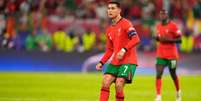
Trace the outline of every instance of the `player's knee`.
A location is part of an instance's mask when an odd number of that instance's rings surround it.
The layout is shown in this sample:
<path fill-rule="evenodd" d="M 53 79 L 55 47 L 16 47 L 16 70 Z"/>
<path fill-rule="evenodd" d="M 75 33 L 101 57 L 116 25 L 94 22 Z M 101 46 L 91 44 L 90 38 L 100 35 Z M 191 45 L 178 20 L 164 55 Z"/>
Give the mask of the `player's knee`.
<path fill-rule="evenodd" d="M 177 78 L 177 77 L 176 73 L 171 73 L 171 75 L 172 79 L 176 80 Z"/>
<path fill-rule="evenodd" d="M 103 83 L 102 86 L 104 88 L 110 88 L 110 84 L 108 83 Z"/>
<path fill-rule="evenodd" d="M 162 73 L 157 73 L 156 77 L 157 79 L 161 79 L 162 75 Z"/>
<path fill-rule="evenodd" d="M 104 88 L 110 88 L 110 84 L 109 81 L 103 81 L 102 86 Z"/>
<path fill-rule="evenodd" d="M 106 88 L 110 88 L 111 82 L 111 80 L 109 78 L 105 77 L 102 83 L 102 87 Z"/>
<path fill-rule="evenodd" d="M 125 82 L 125 79 L 123 78 L 118 78 L 116 81 L 115 86 L 117 90 L 122 90 Z"/>

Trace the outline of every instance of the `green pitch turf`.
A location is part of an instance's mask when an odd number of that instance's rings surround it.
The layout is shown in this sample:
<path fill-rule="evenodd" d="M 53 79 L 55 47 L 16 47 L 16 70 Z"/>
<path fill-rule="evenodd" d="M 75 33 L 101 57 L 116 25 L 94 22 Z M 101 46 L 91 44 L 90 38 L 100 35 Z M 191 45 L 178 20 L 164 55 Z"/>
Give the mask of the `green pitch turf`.
<path fill-rule="evenodd" d="M 101 84 L 102 74 L 96 73 L 85 74 L 79 73 L 63 73 L 59 72 L 55 73 L 41 72 L 34 73 L 34 72 L 23 73 L 19 72 L 0 72 L 0 101 L 98 101 L 99 96 L 99 92 Z M 134 83 L 130 85 L 126 85 L 125 90 L 125 101 L 154 101 L 155 93 L 154 81 L 154 76 L 150 75 L 135 75 Z M 181 85 L 183 97 L 183 101 L 201 101 L 201 76 L 195 75 L 193 76 L 181 76 Z M 164 76 L 163 81 L 162 95 L 163 101 L 175 101 L 175 91 L 172 80 L 171 81 L 170 76 Z M 110 101 L 115 101 L 114 86 L 112 84 L 111 90 Z"/>

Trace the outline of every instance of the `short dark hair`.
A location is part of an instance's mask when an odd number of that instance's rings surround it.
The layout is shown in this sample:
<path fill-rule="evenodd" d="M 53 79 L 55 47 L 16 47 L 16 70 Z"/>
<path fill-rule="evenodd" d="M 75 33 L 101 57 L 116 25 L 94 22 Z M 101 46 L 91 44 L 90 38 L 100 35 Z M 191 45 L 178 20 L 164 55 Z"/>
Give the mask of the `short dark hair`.
<path fill-rule="evenodd" d="M 121 4 L 119 2 L 115 1 L 111 1 L 107 3 L 110 4 L 117 4 L 115 5 L 119 8 L 121 8 Z"/>

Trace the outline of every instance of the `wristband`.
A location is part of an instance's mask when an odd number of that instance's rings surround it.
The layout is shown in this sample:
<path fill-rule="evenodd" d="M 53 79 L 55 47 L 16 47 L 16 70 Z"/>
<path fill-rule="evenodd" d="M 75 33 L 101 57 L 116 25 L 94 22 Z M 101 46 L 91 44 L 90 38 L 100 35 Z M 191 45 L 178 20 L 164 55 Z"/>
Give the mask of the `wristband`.
<path fill-rule="evenodd" d="M 98 62 L 101 63 L 103 65 L 105 64 L 101 61 Z"/>
<path fill-rule="evenodd" d="M 123 51 L 124 53 L 128 50 L 126 48 L 122 48 L 121 51 Z"/>

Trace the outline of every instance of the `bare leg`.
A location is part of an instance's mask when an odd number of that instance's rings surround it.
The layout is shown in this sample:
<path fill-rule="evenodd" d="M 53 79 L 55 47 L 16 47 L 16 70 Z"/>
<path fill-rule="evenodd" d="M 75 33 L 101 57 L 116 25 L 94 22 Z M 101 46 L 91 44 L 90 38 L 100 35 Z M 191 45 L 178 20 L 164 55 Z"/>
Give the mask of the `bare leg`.
<path fill-rule="evenodd" d="M 102 85 L 101 90 L 100 97 L 100 101 L 108 101 L 109 97 L 110 89 L 111 84 L 113 83 L 116 78 L 116 77 L 110 74 L 105 74 L 103 77 Z"/>
<path fill-rule="evenodd" d="M 116 101 L 124 101 L 124 89 L 125 79 L 123 78 L 117 78 L 116 81 L 115 85 L 116 91 Z"/>

